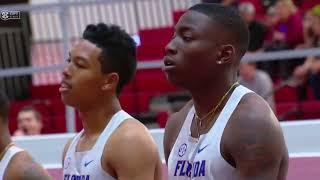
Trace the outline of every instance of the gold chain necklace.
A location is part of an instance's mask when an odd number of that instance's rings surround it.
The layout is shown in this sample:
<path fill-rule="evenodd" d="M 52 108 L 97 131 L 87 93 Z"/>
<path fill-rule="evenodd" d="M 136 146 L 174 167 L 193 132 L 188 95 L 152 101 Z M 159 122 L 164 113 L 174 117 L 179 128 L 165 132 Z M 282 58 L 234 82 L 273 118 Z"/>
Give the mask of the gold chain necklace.
<path fill-rule="evenodd" d="M 218 102 L 216 106 L 214 106 L 212 110 L 211 110 L 205 115 L 201 118 L 196 114 L 196 111 L 194 117 L 195 117 L 197 129 L 197 138 L 201 137 L 200 136 L 200 128 L 201 128 L 203 124 L 202 121 L 208 117 L 213 117 L 213 116 L 218 108 L 219 108 L 221 104 L 225 99 L 230 92 L 232 90 L 240 83 L 236 82 L 227 90 L 227 91 L 222 97 L 219 102 Z"/>
<path fill-rule="evenodd" d="M 4 155 L 8 150 L 8 149 L 15 144 L 12 143 L 10 143 L 7 145 L 6 146 L 2 152 L 1 151 L 0 155 L 1 161 Z"/>

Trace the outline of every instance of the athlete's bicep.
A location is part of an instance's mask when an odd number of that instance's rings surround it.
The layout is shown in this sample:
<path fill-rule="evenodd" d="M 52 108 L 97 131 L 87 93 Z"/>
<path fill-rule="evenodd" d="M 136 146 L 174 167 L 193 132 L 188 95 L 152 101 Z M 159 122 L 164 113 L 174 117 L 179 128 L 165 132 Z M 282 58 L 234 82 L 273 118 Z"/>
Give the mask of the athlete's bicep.
<path fill-rule="evenodd" d="M 281 147 L 272 142 L 272 137 L 277 138 L 279 137 L 272 135 L 268 135 L 270 137 L 254 137 L 253 134 L 250 136 L 242 137 L 241 140 L 242 143 L 239 146 L 237 154 L 233 154 L 235 160 L 238 179 L 241 180 L 249 180 L 253 179 L 268 180 L 277 180 L 278 175 L 280 167 L 281 161 L 283 155 L 281 151 L 280 152 Z M 266 136 L 267 134 L 263 134 Z"/>
<path fill-rule="evenodd" d="M 161 163 L 159 158 L 158 160 L 153 157 L 147 155 L 142 159 L 139 160 L 141 161 L 133 160 L 135 162 L 129 162 L 125 163 L 123 167 L 116 169 L 117 175 L 117 179 L 120 180 L 139 180 L 143 179 L 154 180 L 162 180 L 162 171 L 160 163 Z"/>
<path fill-rule="evenodd" d="M 109 154 L 106 155 L 109 156 L 107 164 L 109 164 L 115 172 L 117 179 L 122 180 L 137 180 L 146 179 L 151 180 L 156 179 L 155 177 L 161 176 L 161 171 L 159 172 L 160 159 L 156 144 L 146 128 L 139 125 L 138 126 L 131 124 L 131 130 L 127 129 L 123 129 L 113 136 L 110 140 L 107 146 Z"/>
<path fill-rule="evenodd" d="M 269 108 L 264 103 L 256 103 L 256 110 L 246 111 L 246 109 L 240 109 L 245 110 L 238 114 L 238 119 L 232 119 L 238 122 L 237 127 L 233 127 L 233 131 L 232 142 L 231 141 L 232 146 L 230 150 L 232 156 L 235 163 L 238 179 L 242 180 L 259 179 L 278 180 L 279 170 L 281 167 L 281 163 L 284 158 L 286 152 L 286 148 L 280 125 L 275 117 L 271 113 Z"/>
<path fill-rule="evenodd" d="M 28 164 L 23 170 L 23 174 L 21 178 L 18 179 L 20 180 L 50 180 L 52 179 L 46 171 L 39 165 L 35 163 L 28 163 Z"/>
<path fill-rule="evenodd" d="M 145 159 L 138 161 L 140 162 L 137 161 L 133 163 L 128 163 L 120 168 L 119 167 L 116 171 L 117 173 L 117 179 L 122 180 L 139 180 L 144 179 L 157 180 L 161 180 L 161 171 L 157 170 L 156 160 L 153 157 L 153 161 L 155 162 L 149 162 L 151 161 Z M 129 164 L 135 165 L 130 167 L 129 166 L 125 166 Z M 143 157 L 146 158 L 150 158 L 148 157 Z"/>
<path fill-rule="evenodd" d="M 157 171 L 160 160 L 158 152 L 155 146 L 151 144 L 147 143 L 131 142 L 136 144 L 132 146 L 131 145 L 131 150 L 128 146 L 126 153 L 125 151 L 121 158 L 118 159 L 118 164 L 119 164 L 115 169 L 119 180 L 130 180 L 151 179 L 149 180 L 155 179 L 156 174 L 160 173 Z"/>

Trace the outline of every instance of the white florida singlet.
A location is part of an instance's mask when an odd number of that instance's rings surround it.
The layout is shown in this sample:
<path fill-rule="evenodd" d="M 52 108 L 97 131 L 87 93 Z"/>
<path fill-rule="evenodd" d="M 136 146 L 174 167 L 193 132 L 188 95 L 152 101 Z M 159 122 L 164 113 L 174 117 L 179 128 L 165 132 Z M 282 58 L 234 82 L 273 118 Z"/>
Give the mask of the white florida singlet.
<path fill-rule="evenodd" d="M 107 141 L 110 136 L 117 128 L 124 121 L 130 118 L 134 118 L 129 115 L 129 114 L 122 110 L 121 110 L 114 114 L 110 121 L 106 127 L 100 135 L 95 144 L 89 151 L 81 152 L 77 152 L 76 149 L 79 140 L 83 133 L 83 130 L 77 134 L 71 143 L 68 149 L 64 160 L 63 175 L 63 179 L 66 180 L 114 180 L 114 178 L 104 171 L 101 165 L 101 159 L 105 145 Z"/>
<path fill-rule="evenodd" d="M 223 132 L 230 117 L 244 95 L 252 91 L 240 85 L 241 86 L 236 87 L 220 114 L 216 121 L 209 131 L 205 134 L 201 135 L 199 139 L 192 137 L 190 129 L 195 110 L 193 106 L 190 110 L 180 131 L 176 141 L 170 153 L 168 161 L 168 174 L 169 180 L 184 180 L 188 179 L 205 180 L 235 180 L 235 170 L 222 156 L 220 150 L 220 143 Z"/>
<path fill-rule="evenodd" d="M 3 177 L 5 173 L 6 169 L 10 162 L 13 157 L 18 153 L 24 150 L 20 148 L 15 146 L 11 146 L 7 151 L 3 157 L 0 162 L 0 180 L 3 180 Z"/>

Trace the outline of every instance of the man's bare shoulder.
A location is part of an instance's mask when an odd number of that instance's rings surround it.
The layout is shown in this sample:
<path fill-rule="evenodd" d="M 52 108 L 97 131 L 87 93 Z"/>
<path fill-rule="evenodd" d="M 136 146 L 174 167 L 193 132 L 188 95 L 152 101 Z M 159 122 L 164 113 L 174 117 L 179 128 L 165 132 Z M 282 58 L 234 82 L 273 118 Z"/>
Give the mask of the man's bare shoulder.
<path fill-rule="evenodd" d="M 105 163 L 106 163 L 105 167 L 110 170 L 116 172 L 115 175 L 120 176 L 125 175 L 134 177 L 136 172 L 142 169 L 148 170 L 154 174 L 156 169 L 159 169 L 159 165 L 161 161 L 160 158 L 157 146 L 149 131 L 143 124 L 136 120 L 127 120 L 121 124 L 110 137 L 106 145 L 103 158 Z"/>
<path fill-rule="evenodd" d="M 143 124 L 139 121 L 135 119 L 129 119 L 125 121 L 124 121 L 115 131 L 113 135 L 112 136 L 113 140 L 115 140 L 120 141 L 118 140 L 125 141 L 130 141 L 136 138 L 141 139 L 139 140 L 144 140 L 148 141 L 153 139 L 152 138 L 149 131 L 144 124 Z"/>
<path fill-rule="evenodd" d="M 42 180 L 48 180 L 52 179 L 49 175 L 47 171 L 39 164 L 33 160 L 31 156 L 25 151 L 24 151 L 17 153 L 12 159 L 9 164 L 6 171 L 5 177 L 7 177 L 7 179 L 18 180 L 35 180 L 33 179 Z"/>
<path fill-rule="evenodd" d="M 231 132 L 233 138 L 241 137 L 241 135 L 248 134 L 255 135 L 255 136 L 264 132 L 276 132 L 279 134 L 281 133 L 281 129 L 280 124 L 277 118 L 268 104 L 265 100 L 256 94 L 250 93 L 243 97 L 236 109 L 232 115 L 229 123 L 228 124 L 228 130 L 232 129 L 232 134 Z"/>
<path fill-rule="evenodd" d="M 278 120 L 273 111 L 268 104 L 263 98 L 258 95 L 253 93 L 249 93 L 243 97 L 231 118 L 233 119 L 237 119 L 237 123 L 242 123 L 240 124 L 251 126 L 249 127 L 250 129 L 253 125 L 257 128 L 263 128 L 270 127 L 276 129 L 280 129 L 280 125 Z M 251 129 L 255 131 L 255 128 Z"/>
<path fill-rule="evenodd" d="M 281 126 L 273 112 L 265 100 L 263 100 L 260 96 L 250 93 L 243 97 L 232 116 L 224 133 L 222 141 L 222 147 L 224 147 L 223 154 L 227 157 L 232 157 L 232 162 L 243 175 L 251 176 L 254 173 L 258 174 L 269 173 L 270 176 L 275 176 L 275 172 L 280 168 L 286 169 L 288 167 L 280 167 L 283 165 L 287 166 L 287 150 L 282 132 Z M 279 172 L 280 175 L 283 172 Z"/>
<path fill-rule="evenodd" d="M 115 131 L 110 137 L 108 141 L 107 149 L 111 149 L 112 153 L 116 152 L 118 154 L 122 154 L 122 156 L 125 154 L 132 155 L 133 155 L 133 152 L 138 152 L 147 153 L 155 155 L 155 152 L 158 156 L 157 152 L 157 148 L 156 144 L 149 131 L 142 123 L 136 120 L 132 119 L 133 120 L 128 120 L 122 123 Z"/>

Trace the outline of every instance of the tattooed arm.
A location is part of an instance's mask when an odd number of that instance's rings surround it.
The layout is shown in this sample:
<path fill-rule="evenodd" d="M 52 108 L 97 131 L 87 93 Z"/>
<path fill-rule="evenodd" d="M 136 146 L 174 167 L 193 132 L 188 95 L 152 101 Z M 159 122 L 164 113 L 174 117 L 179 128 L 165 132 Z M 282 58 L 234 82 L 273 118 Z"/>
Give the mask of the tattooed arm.
<path fill-rule="evenodd" d="M 288 154 L 281 128 L 277 119 L 271 110 L 261 98 L 255 95 L 249 95 L 245 100 L 245 101 L 240 104 L 238 109 L 232 120 L 234 122 L 232 126 L 233 132 L 232 139 L 228 145 L 228 149 L 232 158 L 237 172 L 238 180 L 285 180 L 288 166 Z"/>
<path fill-rule="evenodd" d="M 5 173 L 4 179 L 17 180 L 50 180 L 52 179 L 49 175 L 46 170 L 44 170 L 42 166 L 34 161 L 31 157 L 27 152 L 23 151 L 15 155 L 11 161 Z"/>

